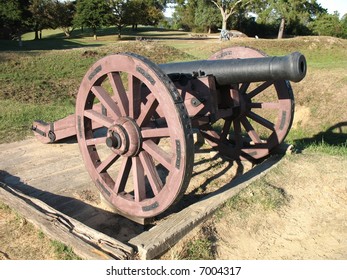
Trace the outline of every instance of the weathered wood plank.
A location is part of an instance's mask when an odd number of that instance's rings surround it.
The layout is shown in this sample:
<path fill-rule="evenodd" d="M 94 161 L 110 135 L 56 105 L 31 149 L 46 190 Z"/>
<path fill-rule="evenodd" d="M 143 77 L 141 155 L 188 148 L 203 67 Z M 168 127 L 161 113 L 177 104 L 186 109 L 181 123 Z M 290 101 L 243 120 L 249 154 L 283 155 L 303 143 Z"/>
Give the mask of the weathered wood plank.
<path fill-rule="evenodd" d="M 88 227 L 74 219 L 58 211 L 39 200 L 23 194 L 0 182 L 0 199 L 6 204 L 17 211 L 29 221 L 39 228 L 51 238 L 62 242 L 67 245 L 72 247 L 75 253 L 84 259 L 129 259 L 133 257 L 133 249 L 117 240 Z"/>
<path fill-rule="evenodd" d="M 131 239 L 128 243 L 134 245 L 137 249 L 141 259 L 151 259 L 161 254 L 171 247 L 194 228 L 211 215 L 224 203 L 233 196 L 256 180 L 262 177 L 268 171 L 277 166 L 282 156 L 273 156 L 241 176 L 237 177 L 229 183 L 220 188 L 218 191 L 207 196 L 200 201 L 191 205 L 177 213 L 173 214 L 148 231 L 144 232 L 137 236 Z"/>

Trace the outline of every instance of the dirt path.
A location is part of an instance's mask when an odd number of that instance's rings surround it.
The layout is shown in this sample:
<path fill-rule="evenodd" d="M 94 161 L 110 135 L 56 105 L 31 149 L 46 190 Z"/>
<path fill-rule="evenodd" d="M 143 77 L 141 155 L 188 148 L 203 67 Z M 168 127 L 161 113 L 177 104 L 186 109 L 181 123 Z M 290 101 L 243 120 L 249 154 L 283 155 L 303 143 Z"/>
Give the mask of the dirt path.
<path fill-rule="evenodd" d="M 302 154 L 285 158 L 279 167 L 265 175 L 264 181 L 269 185 L 283 190 L 287 201 L 285 205 L 274 211 L 265 210 L 256 205 L 244 209 L 232 210 L 218 221 L 214 222 L 214 227 L 216 243 L 216 259 L 347 259 L 347 159 L 345 158 L 324 155 Z M 251 188 L 244 195 L 252 195 Z"/>

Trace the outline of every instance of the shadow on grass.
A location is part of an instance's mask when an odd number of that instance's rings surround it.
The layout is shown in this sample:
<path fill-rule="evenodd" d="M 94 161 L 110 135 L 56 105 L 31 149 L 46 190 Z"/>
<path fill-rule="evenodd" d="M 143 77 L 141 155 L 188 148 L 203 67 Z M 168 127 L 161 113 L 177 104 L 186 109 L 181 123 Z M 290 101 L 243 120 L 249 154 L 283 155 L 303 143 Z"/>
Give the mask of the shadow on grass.
<path fill-rule="evenodd" d="M 323 144 L 327 146 L 336 147 L 345 147 L 347 150 L 347 122 L 341 122 L 334 125 L 325 131 L 319 133 L 310 138 L 306 138 L 298 139 L 294 140 L 294 142 L 295 146 L 301 150 L 305 149 L 313 145 L 318 145 Z"/>
<path fill-rule="evenodd" d="M 4 40 L 0 40 L 0 51 L 22 51 L 43 50 L 55 50 L 68 49 L 86 47 L 94 47 L 102 45 L 103 43 L 85 44 L 75 41 L 71 39 L 49 38 L 38 40 L 33 40 L 23 41 L 20 48 L 18 41 Z"/>
<path fill-rule="evenodd" d="M 71 37 L 67 38 L 63 32 L 58 32 L 45 35 L 45 30 L 43 33 L 43 38 L 40 40 L 28 39 L 33 37 L 31 34 L 24 36 L 26 40 L 22 40 L 22 47 L 19 46 L 19 42 L 15 40 L 0 40 L 0 51 L 20 51 L 43 50 L 66 49 L 86 47 L 97 47 L 111 42 L 135 40 L 139 38 L 143 40 L 203 40 L 210 39 L 207 37 L 189 37 L 187 32 L 171 30 L 146 26 L 141 26 L 134 30 L 130 27 L 123 28 L 121 34 L 121 39 L 118 38 L 118 30 L 114 27 L 106 27 L 97 31 L 98 40 L 94 41 L 92 38 L 93 34 L 92 30 L 85 28 L 84 30 L 78 29 L 74 30 L 71 34 Z"/>

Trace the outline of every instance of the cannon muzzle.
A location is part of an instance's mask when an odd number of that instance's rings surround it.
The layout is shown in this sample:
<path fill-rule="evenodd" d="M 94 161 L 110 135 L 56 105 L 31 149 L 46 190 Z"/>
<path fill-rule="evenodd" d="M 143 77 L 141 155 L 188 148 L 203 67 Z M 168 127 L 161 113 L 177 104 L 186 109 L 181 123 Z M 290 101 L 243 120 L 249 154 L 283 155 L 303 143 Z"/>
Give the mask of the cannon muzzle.
<path fill-rule="evenodd" d="M 276 57 L 278 56 L 256 58 L 236 59 L 210 60 L 203 60 L 188 62 L 183 62 L 163 64 L 158 65 L 167 74 L 173 74 L 204 75 L 211 75 L 215 76 L 216 80 L 219 85 L 227 85 L 235 83 L 254 82 L 277 80 L 287 80 L 295 82 L 299 82 L 305 77 L 307 68 L 305 56 L 298 52 L 295 52 L 286 56 Z"/>

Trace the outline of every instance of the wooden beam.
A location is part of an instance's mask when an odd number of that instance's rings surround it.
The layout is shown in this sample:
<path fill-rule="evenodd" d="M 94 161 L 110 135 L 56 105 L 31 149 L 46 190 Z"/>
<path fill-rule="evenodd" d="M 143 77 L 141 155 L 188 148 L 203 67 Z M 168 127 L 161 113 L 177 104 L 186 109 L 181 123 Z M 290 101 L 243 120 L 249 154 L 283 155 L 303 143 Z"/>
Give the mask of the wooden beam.
<path fill-rule="evenodd" d="M 66 215 L 49 206 L 40 200 L 29 196 L 15 190 L 4 183 L 0 182 L 0 200 L 11 208 L 18 212 L 22 216 L 41 230 L 52 239 L 57 240 L 72 248 L 75 253 L 83 259 L 93 260 L 108 259 L 132 259 L 134 254 L 133 248 L 117 240 L 97 231 Z"/>

